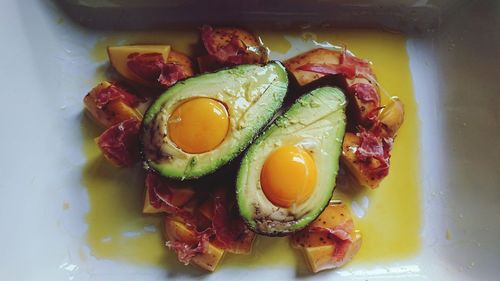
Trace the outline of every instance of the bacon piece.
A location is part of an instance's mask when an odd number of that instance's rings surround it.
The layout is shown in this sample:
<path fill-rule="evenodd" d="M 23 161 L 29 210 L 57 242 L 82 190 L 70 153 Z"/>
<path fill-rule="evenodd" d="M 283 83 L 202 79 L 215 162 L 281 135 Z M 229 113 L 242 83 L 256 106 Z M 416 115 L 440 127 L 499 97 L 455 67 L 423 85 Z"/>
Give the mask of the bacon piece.
<path fill-rule="evenodd" d="M 358 79 L 357 67 L 351 65 L 343 64 L 324 65 L 318 64 L 307 64 L 299 67 L 296 69 L 323 74 L 338 75 L 342 75 L 346 80 L 346 90 L 349 95 L 348 115 L 351 127 L 354 124 L 359 124 L 368 127 L 375 123 L 381 108 L 379 94 L 374 86 L 365 78 Z M 354 82 L 361 79 L 364 82 Z M 363 70 L 363 72 L 368 73 L 368 70 Z M 368 76 L 373 77 L 370 73 Z"/>
<path fill-rule="evenodd" d="M 166 246 L 175 251 L 179 260 L 185 264 L 192 263 L 210 271 L 214 271 L 216 267 L 219 263 L 223 256 L 224 250 L 218 247 L 211 242 L 213 239 L 213 233 L 209 230 L 200 232 L 185 223 L 184 219 L 176 215 L 174 216 L 168 215 L 164 221 L 165 230 Z"/>
<path fill-rule="evenodd" d="M 120 100 L 124 101 L 128 106 L 134 107 L 139 104 L 139 99 L 134 95 L 130 93 L 125 89 L 115 84 L 112 84 L 107 87 L 100 89 L 94 97 L 94 101 L 98 109 L 102 109 L 108 104 L 113 101 Z"/>
<path fill-rule="evenodd" d="M 336 64 L 313 64 L 309 63 L 301 66 L 296 69 L 300 70 L 307 71 L 323 74 L 331 74 L 333 75 L 340 74 L 347 78 L 352 79 L 354 78 L 356 73 L 354 68 L 351 67 L 346 65 Z"/>
<path fill-rule="evenodd" d="M 193 257 L 207 252 L 210 241 L 213 240 L 214 232 L 212 228 L 207 228 L 201 231 L 198 228 L 198 220 L 195 214 L 185 209 L 178 209 L 176 213 L 173 217 L 167 218 L 167 220 L 172 219 L 181 222 L 184 227 L 188 230 L 189 234 L 182 234 L 178 237 L 169 237 L 170 240 L 166 242 L 166 246 L 175 251 L 179 260 L 185 264 L 189 263 Z"/>
<path fill-rule="evenodd" d="M 353 243 L 349 240 L 341 240 L 336 243 L 334 251 L 332 257 L 333 263 L 333 267 L 339 267 L 343 265 L 347 262 L 353 257 L 348 257 L 348 252 L 352 244 Z"/>
<path fill-rule="evenodd" d="M 208 248 L 209 242 L 209 237 L 208 233 L 196 233 L 196 237 L 197 243 L 191 243 L 186 241 L 174 240 L 167 241 L 165 244 L 167 247 L 175 251 L 179 261 L 186 265 L 190 263 L 191 259 L 200 254 L 206 253 Z"/>
<path fill-rule="evenodd" d="M 207 252 L 210 240 L 211 231 L 198 232 L 196 229 L 191 229 L 189 224 L 185 224 L 191 232 L 192 237 L 188 240 L 171 239 L 165 243 L 167 247 L 175 251 L 180 262 L 185 263 L 183 264 L 188 265 L 192 258 L 200 254 L 203 254 Z"/>
<path fill-rule="evenodd" d="M 317 233 L 325 233 L 329 239 L 325 240 L 329 243 L 335 246 L 333 251 L 332 258 L 333 263 L 332 264 L 333 267 L 341 267 L 346 261 L 346 255 L 352 243 L 353 239 L 349 233 L 353 231 L 354 225 L 351 219 L 345 223 L 340 225 L 334 226 L 333 228 L 317 227 L 312 227 L 308 228 L 308 232 Z"/>
<path fill-rule="evenodd" d="M 302 233 L 319 233 L 326 236 L 328 238 L 326 243 L 330 243 L 334 244 L 337 240 L 348 241 L 352 241 L 351 233 L 354 231 L 354 224 L 351 218 L 343 223 L 338 225 L 328 226 L 321 226 L 315 223 L 311 225 L 300 231 Z"/>
<path fill-rule="evenodd" d="M 217 240 L 221 245 L 227 248 L 241 240 L 250 232 L 244 223 L 233 201 L 227 200 L 225 195 L 221 194 L 216 194 L 214 198 L 214 213 L 212 223 L 213 230 Z"/>
<path fill-rule="evenodd" d="M 340 84 L 344 87 L 349 101 L 347 109 L 348 123 L 348 131 L 344 139 L 342 161 L 361 184 L 375 189 L 384 177 L 388 176 L 390 161 L 390 154 L 395 134 L 404 120 L 404 111 L 402 103 L 396 99 L 385 109 L 380 104 L 380 96 L 370 62 L 356 57 L 348 53 L 345 49 L 342 53 L 331 50 L 315 49 L 288 60 L 286 64 L 288 69 L 293 73 L 301 86 L 308 84 L 327 74 L 336 75 L 345 78 Z"/>
<path fill-rule="evenodd" d="M 175 206 L 172 201 L 173 197 L 173 192 L 167 181 L 162 178 L 156 174 L 148 171 L 145 182 L 146 189 L 148 190 L 149 197 L 149 201 L 152 206 L 158 209 L 163 208 L 169 213 L 175 213 L 179 211 L 179 206 Z"/>
<path fill-rule="evenodd" d="M 184 79 L 188 77 L 181 66 L 177 64 L 171 63 L 165 63 L 161 69 L 161 73 L 158 79 L 158 82 L 162 85 L 166 87 L 170 87 L 178 81 Z"/>
<path fill-rule="evenodd" d="M 370 62 L 356 57 L 352 55 L 345 50 L 341 53 L 336 51 L 320 49 L 316 49 L 292 59 L 288 64 L 290 68 L 293 65 L 292 73 L 302 80 L 306 77 L 313 80 L 308 83 L 318 79 L 324 75 L 339 75 L 345 79 L 345 83 L 341 86 L 345 87 L 346 93 L 349 100 L 348 109 L 348 124 L 351 130 L 357 125 L 361 125 L 368 128 L 374 124 L 377 117 L 373 112 L 380 107 L 380 99 L 378 91 L 375 85 L 375 81 Z M 307 71 L 322 76 L 316 77 L 305 76 L 302 71 Z M 321 57 L 325 58 L 326 63 L 322 62 Z"/>
<path fill-rule="evenodd" d="M 362 128 L 357 135 L 361 138 L 361 143 L 356 152 L 360 158 L 377 157 L 384 157 L 384 152 L 382 140 L 373 133 Z"/>
<path fill-rule="evenodd" d="M 340 56 L 338 64 L 324 64 L 310 63 L 302 65 L 297 68 L 298 70 L 309 71 L 318 73 L 323 74 L 339 74 L 343 75 L 346 79 L 353 79 L 356 77 L 360 77 L 367 78 L 368 80 L 372 79 L 373 75 L 371 68 L 370 62 L 356 57 L 350 54 L 345 50 L 344 50 Z"/>
<path fill-rule="evenodd" d="M 354 224 L 352 220 L 349 220 L 339 225 L 336 225 L 332 227 L 326 227 L 316 226 L 308 227 L 307 230 L 309 232 L 318 232 L 327 234 L 330 238 L 336 238 L 342 240 L 347 240 L 351 241 L 353 239 L 352 238 L 350 234 L 354 229 Z"/>
<path fill-rule="evenodd" d="M 345 163 L 351 172 L 361 184 L 373 188 L 377 187 L 381 180 L 387 176 L 389 172 L 390 160 L 390 153 L 393 145 L 395 133 L 403 121 L 403 110 L 401 102 L 397 101 L 399 103 L 391 107 L 390 118 L 382 115 L 383 119 L 379 119 L 380 115 L 379 112 L 383 107 L 376 108 L 367 114 L 367 118 L 373 122 L 369 130 L 359 126 L 355 137 L 346 137 L 351 133 L 347 133 L 344 139 L 342 162 Z M 355 148 L 354 154 L 349 150 Z"/>
<path fill-rule="evenodd" d="M 129 92 L 116 84 L 104 81 L 93 88 L 84 98 L 83 102 L 87 111 L 94 120 L 107 128 L 129 119 L 135 119 L 139 121 L 142 119 L 142 115 L 136 109 L 139 103 L 139 98 Z"/>
<path fill-rule="evenodd" d="M 371 174 L 376 174 L 376 178 L 382 178 L 388 175 L 389 169 L 390 154 L 390 150 L 392 145 L 392 141 L 380 137 L 376 135 L 371 131 L 361 129 L 357 135 L 361 140 L 360 144 L 356 151 L 356 155 L 359 160 L 368 163 L 367 168 L 372 170 Z"/>
<path fill-rule="evenodd" d="M 157 85 L 165 87 L 169 87 L 176 83 L 176 82 L 189 76 L 179 64 L 166 62 L 165 61 L 162 54 L 158 53 L 131 53 L 128 57 L 127 65 L 132 72 L 142 79 L 154 85 Z"/>
<path fill-rule="evenodd" d="M 160 209 L 164 203 L 168 207 L 174 208 L 176 210 L 178 209 L 170 203 L 169 196 L 171 196 L 171 192 L 169 188 L 164 186 L 160 184 L 160 180 L 158 176 L 153 173 L 149 172 L 146 177 L 145 184 L 146 188 L 149 192 L 149 198 L 150 204 L 154 207 Z"/>
<path fill-rule="evenodd" d="M 291 236 L 291 246 L 302 250 L 313 272 L 317 272 L 328 269 L 339 267 L 350 261 L 359 249 L 361 242 L 361 235 L 354 231 L 354 224 L 351 213 L 347 205 L 337 202 L 331 202 L 315 220 L 305 228 Z"/>
<path fill-rule="evenodd" d="M 165 244 L 167 247 L 175 252 L 177 256 L 179 261 L 183 263 L 184 265 L 188 265 L 190 263 L 191 259 L 197 255 L 205 252 L 208 244 L 201 241 L 194 247 L 188 243 L 181 241 L 167 241 Z"/>
<path fill-rule="evenodd" d="M 379 107 L 373 108 L 373 109 L 365 114 L 365 120 L 368 120 L 370 124 L 375 124 L 371 126 L 373 127 L 372 128 L 376 126 L 379 122 L 379 112 L 385 108 L 381 106 Z"/>
<path fill-rule="evenodd" d="M 209 54 L 215 57 L 218 57 L 217 53 L 218 51 L 214 38 L 214 32 L 212 27 L 208 25 L 203 25 L 201 28 L 201 37 L 203 44 L 205 48 Z"/>
<path fill-rule="evenodd" d="M 347 111 L 347 123 L 349 131 L 356 131 L 358 126 L 361 126 L 368 129 L 378 122 L 378 113 L 381 109 L 378 102 L 374 102 L 370 101 L 367 102 L 362 100 L 358 97 L 356 92 L 352 93 L 347 91 L 348 102 Z"/>
<path fill-rule="evenodd" d="M 355 76 L 367 78 L 370 81 L 373 75 L 373 74 L 370 62 L 366 60 L 359 58 L 358 58 L 348 53 L 346 49 L 344 49 L 340 58 L 339 63 L 355 70 Z"/>
<path fill-rule="evenodd" d="M 180 208 L 185 206 L 191 201 L 195 194 L 195 192 L 190 184 L 169 179 L 160 176 L 152 172 L 148 172 L 145 181 L 146 196 L 144 203 L 143 212 L 148 214 L 153 213 L 159 213 L 164 212 L 170 214 L 177 214 L 180 210 Z"/>
<path fill-rule="evenodd" d="M 379 103 L 379 96 L 376 90 L 373 85 L 365 83 L 357 83 L 350 85 L 347 89 L 347 91 L 362 101 L 366 103 L 371 102 L 376 104 L 377 106 Z"/>
<path fill-rule="evenodd" d="M 115 165 L 121 167 L 128 167 L 132 166 L 139 161 L 139 144 L 138 135 L 140 126 L 140 122 L 135 119 L 128 119 L 109 128 L 96 139 L 96 142 L 106 158 Z"/>
<path fill-rule="evenodd" d="M 165 62 L 162 53 L 139 53 L 135 52 L 128 55 L 127 60 L 128 58 L 127 64 L 128 68 L 138 76 L 148 82 L 156 82 L 161 73 L 162 67 Z"/>
<path fill-rule="evenodd" d="M 292 75 L 292 76 L 299 86 L 302 87 L 307 85 L 325 76 L 326 75 L 311 71 L 303 71 L 297 68 L 309 64 L 317 64 L 338 65 L 340 60 L 341 53 L 339 51 L 321 48 L 316 48 L 300 54 L 288 59 L 283 62 L 286 68 Z"/>
<path fill-rule="evenodd" d="M 355 134 L 347 132 L 344 137 L 342 155 L 341 159 L 343 164 L 347 167 L 350 172 L 357 180 L 361 185 L 369 187 L 373 189 L 377 187 L 383 178 L 387 176 L 389 172 L 390 155 L 390 151 L 392 144 L 392 138 L 385 138 L 377 134 L 377 131 L 373 129 L 369 130 L 359 128 L 359 132 Z"/>

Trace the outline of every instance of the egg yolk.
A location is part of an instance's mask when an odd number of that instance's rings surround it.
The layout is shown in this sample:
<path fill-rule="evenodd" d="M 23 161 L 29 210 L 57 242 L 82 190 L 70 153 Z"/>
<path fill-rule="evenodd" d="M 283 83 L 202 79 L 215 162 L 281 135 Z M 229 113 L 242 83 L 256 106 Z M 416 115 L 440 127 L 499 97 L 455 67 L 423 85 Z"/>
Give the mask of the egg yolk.
<path fill-rule="evenodd" d="M 188 153 L 204 153 L 212 150 L 222 143 L 228 133 L 229 127 L 229 115 L 225 106 L 219 101 L 209 98 L 193 98 L 179 105 L 172 113 L 168 121 L 168 130 L 170 139 L 182 150 Z"/>
<path fill-rule="evenodd" d="M 291 206 L 295 203 L 301 203 L 307 200 L 313 192 L 316 182 L 316 166 L 314 160 L 308 152 L 298 147 L 291 145 L 285 145 L 277 149 L 270 154 L 266 160 L 261 171 L 260 178 L 262 190 L 267 198 L 276 206 L 287 208 Z"/>

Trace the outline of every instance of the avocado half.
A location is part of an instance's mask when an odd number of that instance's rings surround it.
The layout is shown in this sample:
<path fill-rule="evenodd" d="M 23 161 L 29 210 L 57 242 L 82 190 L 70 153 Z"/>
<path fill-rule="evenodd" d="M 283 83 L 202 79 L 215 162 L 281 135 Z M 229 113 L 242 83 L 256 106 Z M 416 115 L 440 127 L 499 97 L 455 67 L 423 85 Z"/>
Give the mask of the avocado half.
<path fill-rule="evenodd" d="M 281 106 L 287 91 L 288 83 L 288 77 L 285 69 L 279 62 L 272 62 L 265 65 L 241 65 L 211 73 L 204 74 L 178 82 L 157 98 L 149 108 L 143 118 L 140 139 L 145 166 L 166 177 L 181 179 L 195 179 L 213 172 L 234 158 L 246 148 L 259 132 L 270 120 Z M 169 136 L 167 122 L 170 116 L 177 106 L 190 99 L 198 97 L 212 98 L 224 104 L 229 114 L 229 130 L 223 141 L 214 149 L 207 152 L 196 154 L 187 153 L 176 146 Z"/>
<path fill-rule="evenodd" d="M 300 230 L 318 217 L 330 200 L 334 190 L 336 177 L 339 166 L 339 159 L 346 122 L 345 110 L 347 102 L 341 89 L 333 87 L 323 87 L 314 90 L 301 97 L 260 136 L 249 148 L 243 159 L 237 176 L 236 191 L 240 214 L 250 229 L 261 234 L 271 236 L 282 236 Z M 304 202 L 295 204 L 287 208 L 276 206 L 267 198 L 262 189 L 260 181 L 260 173 L 267 158 L 276 148 L 287 144 L 291 144 L 302 148 L 307 151 L 312 157 L 316 166 L 317 172 L 315 187 L 311 196 Z"/>

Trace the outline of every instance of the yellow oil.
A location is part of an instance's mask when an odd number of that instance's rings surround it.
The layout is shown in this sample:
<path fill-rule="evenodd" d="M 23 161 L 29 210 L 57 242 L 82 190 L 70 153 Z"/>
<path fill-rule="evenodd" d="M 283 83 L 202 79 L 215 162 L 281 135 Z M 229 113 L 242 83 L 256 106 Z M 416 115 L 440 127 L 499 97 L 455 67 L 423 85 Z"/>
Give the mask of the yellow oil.
<path fill-rule="evenodd" d="M 378 31 L 365 31 L 347 30 L 342 32 L 317 32 L 317 40 L 344 44 L 358 56 L 369 59 L 373 64 L 378 81 L 387 94 L 391 96 L 398 96 L 404 102 L 405 110 L 405 119 L 396 139 L 391 158 L 390 174 L 376 190 L 362 189 L 356 192 L 345 192 L 338 188 L 334 194 L 334 198 L 341 198 L 348 202 L 355 201 L 360 202 L 365 195 L 368 199 L 369 205 L 364 218 L 355 220 L 356 226 L 361 232 L 363 236 L 363 244 L 359 252 L 355 257 L 355 261 L 372 261 L 391 260 L 407 257 L 417 252 L 420 246 L 421 207 L 420 203 L 419 164 L 419 127 L 416 102 L 413 93 L 408 57 L 406 50 L 406 39 L 404 35 Z M 388 95 L 382 95 L 383 104 L 388 101 Z"/>
<path fill-rule="evenodd" d="M 257 31 L 272 53 L 286 53 L 292 46 L 284 35 L 310 40 L 325 41 L 338 45 L 345 45 L 358 56 L 369 59 L 373 62 L 378 81 L 389 95 L 399 96 L 405 105 L 405 121 L 398 134 L 392 154 L 390 174 L 376 191 L 357 188 L 351 190 L 337 188 L 333 197 L 348 202 L 367 200 L 368 206 L 362 219 L 355 216 L 356 226 L 363 234 L 363 244 L 360 251 L 354 258 L 354 263 L 387 260 L 396 260 L 414 255 L 419 250 L 420 242 L 421 210 L 419 188 L 419 130 L 416 104 L 413 94 L 408 58 L 405 45 L 406 39 L 404 35 L 375 30 L 319 30 L 312 32 Z M 87 163 L 83 172 L 83 180 L 89 196 L 90 209 L 85 218 L 88 224 L 87 239 L 92 255 L 96 257 L 164 267 L 174 270 L 183 270 L 175 256 L 165 248 L 161 233 L 161 218 L 157 216 L 146 216 L 141 213 L 143 198 L 143 174 L 140 167 L 132 170 L 114 168 L 102 157 L 93 140 L 104 130 L 83 116 L 82 126 Z M 195 28 L 163 32 L 119 33 L 100 38 L 90 53 L 91 59 L 103 64 L 96 69 L 96 83 L 106 78 L 106 46 L 118 44 L 148 43 L 155 44 L 163 43 L 172 45 L 175 49 L 189 53 L 195 52 L 198 35 Z M 221 267 L 293 266 L 298 267 L 298 272 L 305 271 L 305 261 L 288 244 L 287 238 L 257 237 L 252 254 L 246 256 L 226 255 Z M 383 102 L 389 98 L 383 94 Z"/>

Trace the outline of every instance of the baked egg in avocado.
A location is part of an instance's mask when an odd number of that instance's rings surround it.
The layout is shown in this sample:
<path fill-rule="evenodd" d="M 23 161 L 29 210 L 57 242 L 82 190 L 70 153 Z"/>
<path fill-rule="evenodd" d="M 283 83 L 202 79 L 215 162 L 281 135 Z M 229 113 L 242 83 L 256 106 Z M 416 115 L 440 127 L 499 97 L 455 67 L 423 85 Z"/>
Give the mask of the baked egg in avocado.
<path fill-rule="evenodd" d="M 236 186 L 237 200 L 241 216 L 251 229 L 261 234 L 273 236 L 285 235 L 303 228 L 319 215 L 331 199 L 339 166 L 339 159 L 346 122 L 345 111 L 346 99 L 343 93 L 339 88 L 329 87 L 324 87 L 313 90 L 300 98 L 281 116 L 251 145 L 243 159 L 238 173 Z"/>
<path fill-rule="evenodd" d="M 166 177 L 181 179 L 194 179 L 210 173 L 227 163 L 245 149 L 261 129 L 266 125 L 281 106 L 287 90 L 288 80 L 286 71 L 280 63 L 272 62 L 265 65 L 242 65 L 207 74 L 200 75 L 177 83 L 164 92 L 149 108 L 144 116 L 140 136 L 144 160 L 147 167 Z"/>

